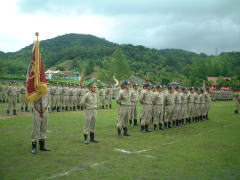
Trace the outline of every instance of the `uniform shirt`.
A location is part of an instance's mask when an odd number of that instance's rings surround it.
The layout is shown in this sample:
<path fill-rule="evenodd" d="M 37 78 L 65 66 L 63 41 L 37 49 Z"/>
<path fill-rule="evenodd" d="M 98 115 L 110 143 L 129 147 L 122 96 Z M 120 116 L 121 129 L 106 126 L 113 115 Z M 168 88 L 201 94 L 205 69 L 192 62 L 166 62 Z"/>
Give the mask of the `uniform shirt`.
<path fill-rule="evenodd" d="M 7 95 L 10 96 L 17 96 L 18 92 L 18 87 L 14 86 L 10 86 L 7 90 Z"/>
<path fill-rule="evenodd" d="M 65 96 L 69 96 L 69 89 L 70 91 L 69 87 L 64 87 L 63 92 L 64 97 Z"/>
<path fill-rule="evenodd" d="M 188 95 L 187 100 L 188 103 L 194 103 L 195 98 L 195 94 L 190 92 Z"/>
<path fill-rule="evenodd" d="M 142 90 L 140 94 L 139 100 L 141 104 L 147 104 L 151 105 L 152 103 L 151 95 L 151 91 L 149 90 Z"/>
<path fill-rule="evenodd" d="M 130 105 L 130 98 L 129 91 L 124 89 L 121 89 L 118 94 L 117 98 L 116 99 L 116 103 L 120 105 L 126 106 Z"/>
<path fill-rule="evenodd" d="M 185 93 L 183 93 L 181 97 L 181 100 L 182 104 L 187 104 L 187 99 L 188 95 Z"/>
<path fill-rule="evenodd" d="M 198 93 L 195 93 L 195 97 L 194 100 L 195 104 L 199 104 L 200 102 L 200 98 Z"/>
<path fill-rule="evenodd" d="M 181 104 L 182 102 L 181 103 L 182 100 L 181 99 L 182 93 L 178 92 L 176 92 L 175 95 L 175 104 Z"/>
<path fill-rule="evenodd" d="M 130 101 L 131 105 L 136 105 L 139 97 L 139 93 L 138 90 L 136 90 L 132 89 L 130 92 Z"/>
<path fill-rule="evenodd" d="M 200 102 L 200 104 L 204 104 L 205 102 L 205 98 L 204 94 L 200 94 L 199 96 Z"/>
<path fill-rule="evenodd" d="M 168 105 L 174 105 L 175 103 L 175 93 L 168 93 L 165 98 L 165 104 Z"/>
<path fill-rule="evenodd" d="M 165 100 L 165 96 L 163 92 L 155 92 L 153 96 L 153 97 L 152 101 L 153 105 L 163 105 Z"/>
<path fill-rule="evenodd" d="M 85 94 L 80 103 L 80 105 L 85 106 L 86 106 L 86 109 L 89 110 L 97 109 L 97 94 L 90 91 L 86 94 Z"/>

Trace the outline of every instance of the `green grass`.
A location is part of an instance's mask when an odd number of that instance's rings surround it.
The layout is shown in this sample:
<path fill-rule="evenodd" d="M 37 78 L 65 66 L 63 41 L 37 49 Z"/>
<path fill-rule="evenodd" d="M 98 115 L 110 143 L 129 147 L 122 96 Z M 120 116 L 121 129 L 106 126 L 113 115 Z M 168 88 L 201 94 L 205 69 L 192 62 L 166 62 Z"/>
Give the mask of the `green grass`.
<path fill-rule="evenodd" d="M 240 115 L 233 114 L 234 110 L 234 102 L 214 102 L 211 107 L 210 120 L 198 123 L 187 125 L 173 129 L 142 134 L 139 127 L 129 127 L 129 133 L 133 136 L 120 138 L 116 137 L 116 129 L 117 105 L 114 104 L 114 110 L 102 110 L 98 111 L 98 117 L 96 125 L 96 139 L 100 140 L 100 143 L 87 145 L 83 144 L 83 132 L 84 112 L 79 112 L 53 113 L 49 114 L 49 129 L 47 146 L 53 150 L 50 152 L 38 152 L 35 156 L 30 153 L 31 148 L 30 137 L 32 122 L 31 113 L 26 114 L 21 114 L 16 117 L 12 116 L 6 120 L 0 120 L 0 179 L 28 180 L 29 179 L 72 179 L 123 180 L 160 180 L 235 180 L 240 179 Z M 147 150 L 143 152 L 129 154 L 117 151 L 116 149 L 122 149 L 130 152 Z"/>

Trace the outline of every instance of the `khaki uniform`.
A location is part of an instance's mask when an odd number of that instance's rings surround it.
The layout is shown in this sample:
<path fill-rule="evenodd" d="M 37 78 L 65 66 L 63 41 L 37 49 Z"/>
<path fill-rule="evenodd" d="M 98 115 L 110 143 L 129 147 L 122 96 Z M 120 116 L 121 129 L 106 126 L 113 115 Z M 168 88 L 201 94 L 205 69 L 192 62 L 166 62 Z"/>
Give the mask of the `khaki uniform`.
<path fill-rule="evenodd" d="M 199 117 L 200 115 L 200 98 L 198 93 L 195 93 L 194 106 L 194 115 L 195 117 Z"/>
<path fill-rule="evenodd" d="M 52 106 L 55 108 L 53 109 L 58 109 L 59 106 L 60 108 L 60 88 L 58 87 L 53 87 L 51 90 L 52 102 Z"/>
<path fill-rule="evenodd" d="M 139 100 L 142 105 L 141 121 L 141 125 L 148 125 L 150 124 L 150 120 L 152 116 L 152 106 L 151 91 L 149 90 L 142 90 L 139 97 Z"/>
<path fill-rule="evenodd" d="M 44 96 L 37 101 L 33 103 L 33 120 L 32 133 L 31 138 L 33 143 L 39 139 L 45 139 L 47 138 L 47 134 L 48 116 L 48 96 Z"/>
<path fill-rule="evenodd" d="M 66 111 L 68 111 L 69 105 L 70 105 L 69 100 L 69 94 L 70 88 L 68 87 L 64 87 L 63 92 L 63 106 L 64 106 Z"/>
<path fill-rule="evenodd" d="M 99 93 L 100 99 L 100 107 L 104 108 L 105 106 L 105 102 L 106 92 L 105 88 L 101 88 L 103 89 L 100 89 Z"/>
<path fill-rule="evenodd" d="M 28 107 L 28 106 L 25 99 L 26 95 L 27 89 L 26 87 L 21 87 L 20 90 L 20 96 L 21 110 L 23 111 L 24 107 L 26 112 Z"/>
<path fill-rule="evenodd" d="M 174 112 L 175 104 L 175 93 L 168 93 L 165 98 L 165 120 L 163 121 L 168 122 L 172 123 L 172 122 L 174 118 L 174 114 L 175 110 Z"/>
<path fill-rule="evenodd" d="M 192 118 L 194 117 L 194 112 L 195 114 L 194 110 L 194 106 L 195 94 L 190 92 L 187 97 L 188 112 L 189 117 L 192 122 Z"/>
<path fill-rule="evenodd" d="M 96 93 L 88 92 L 82 99 L 80 103 L 81 106 L 86 106 L 85 113 L 85 121 L 84 130 L 84 134 L 88 134 L 88 133 L 90 129 L 90 132 L 94 133 L 95 129 L 95 125 L 97 117 L 97 95 Z"/>
<path fill-rule="evenodd" d="M 136 120 L 137 118 L 137 101 L 138 103 L 139 95 L 138 90 L 136 90 L 132 89 L 130 92 L 130 118 L 128 119 L 132 120 Z"/>
<path fill-rule="evenodd" d="M 205 112 L 205 97 L 203 93 L 202 92 L 199 96 L 199 100 L 200 102 L 199 107 L 200 111 L 199 116 L 203 116 Z"/>
<path fill-rule="evenodd" d="M 182 115 L 181 111 L 182 99 L 181 95 L 182 97 L 182 93 L 178 92 L 176 92 L 175 95 L 175 99 L 174 114 L 174 119 L 176 120 L 180 120 L 181 118 L 181 113 Z"/>
<path fill-rule="evenodd" d="M 188 119 L 188 115 L 187 102 L 187 93 L 183 93 L 181 97 L 181 119 L 184 120 L 184 125 L 186 122 L 187 117 Z"/>
<path fill-rule="evenodd" d="M 165 97 L 164 93 L 160 92 L 155 92 L 152 99 L 153 107 L 154 115 L 154 119 L 153 124 L 157 125 L 158 124 L 162 124 L 163 126 L 164 122 L 163 123 L 164 107 Z"/>
<path fill-rule="evenodd" d="M 121 89 L 119 92 L 119 93 L 116 99 L 116 103 L 120 105 L 119 109 L 118 120 L 117 125 L 118 129 L 127 128 L 128 126 L 129 114 L 130 100 L 129 91 L 124 89 Z"/>
<path fill-rule="evenodd" d="M 8 102 L 8 110 L 9 112 L 11 108 L 16 111 L 17 95 L 19 93 L 18 88 L 17 86 L 9 86 L 8 90 L 7 88 Z"/>
<path fill-rule="evenodd" d="M 107 102 L 106 107 L 107 107 L 111 108 L 112 100 L 112 88 L 107 88 L 105 92 L 106 94 L 106 98 Z"/>

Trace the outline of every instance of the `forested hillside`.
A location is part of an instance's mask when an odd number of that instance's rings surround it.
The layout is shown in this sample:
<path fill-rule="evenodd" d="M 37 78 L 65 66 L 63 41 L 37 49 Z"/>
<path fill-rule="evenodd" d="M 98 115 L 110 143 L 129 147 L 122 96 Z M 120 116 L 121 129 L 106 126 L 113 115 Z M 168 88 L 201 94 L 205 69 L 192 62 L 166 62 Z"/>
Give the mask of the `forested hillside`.
<path fill-rule="evenodd" d="M 202 53 L 198 54 L 182 50 L 174 49 L 166 49 L 160 50 L 147 48 L 143 46 L 123 45 L 119 45 L 108 41 L 102 38 L 99 38 L 92 35 L 78 34 L 68 34 L 51 39 L 42 41 L 41 42 L 41 50 L 45 65 L 45 69 L 56 69 L 63 70 L 80 71 L 84 78 L 91 78 L 92 76 L 104 80 L 113 81 L 112 76 L 114 73 L 118 78 L 133 74 L 145 78 L 147 75 L 153 83 L 164 83 L 166 84 L 171 81 L 178 81 L 187 86 L 194 85 L 200 86 L 203 80 L 206 80 L 207 76 L 227 76 L 240 79 L 240 52 L 229 52 L 223 53 L 217 56 L 208 56 Z M 0 74 L 25 74 L 29 62 L 31 58 L 31 54 L 32 44 L 14 53 L 5 53 L 0 51 Z M 121 71 L 125 73 L 120 77 Z M 116 61 L 116 59 L 121 59 L 120 61 Z"/>

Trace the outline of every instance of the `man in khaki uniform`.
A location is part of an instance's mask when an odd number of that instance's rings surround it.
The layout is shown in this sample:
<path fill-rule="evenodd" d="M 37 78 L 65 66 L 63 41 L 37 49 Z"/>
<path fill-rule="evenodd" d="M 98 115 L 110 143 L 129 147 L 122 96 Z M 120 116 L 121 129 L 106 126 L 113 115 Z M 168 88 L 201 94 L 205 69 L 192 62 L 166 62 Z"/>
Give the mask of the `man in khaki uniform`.
<path fill-rule="evenodd" d="M 107 101 L 106 108 L 110 107 L 108 108 L 112 108 L 112 89 L 110 85 L 107 89 L 106 87 L 106 93 L 105 91 L 106 95 L 106 99 Z"/>
<path fill-rule="evenodd" d="M 89 91 L 87 94 L 85 94 L 80 103 L 81 106 L 86 106 L 85 113 L 85 123 L 83 133 L 84 131 L 84 143 L 86 144 L 90 143 L 88 141 L 88 137 L 89 131 L 90 129 L 90 142 L 97 142 L 99 141 L 95 140 L 95 127 L 97 116 L 97 97 L 96 90 L 97 86 L 94 84 L 89 85 Z"/>
<path fill-rule="evenodd" d="M 99 93 L 100 99 L 100 108 L 104 109 L 105 107 L 105 102 L 106 94 L 106 90 L 104 86 L 100 89 Z"/>
<path fill-rule="evenodd" d="M 9 116 L 10 110 L 12 107 L 13 109 L 13 115 L 17 115 L 16 112 L 16 105 L 17 101 L 18 87 L 16 85 L 16 81 L 12 81 L 11 83 L 11 87 L 10 85 L 7 90 L 8 100 L 8 106 L 7 113 Z"/>
<path fill-rule="evenodd" d="M 186 124 L 186 120 L 188 117 L 187 101 L 187 97 L 188 93 L 187 88 L 182 88 L 182 93 L 183 91 L 181 98 L 181 119 L 180 121 L 181 125 L 184 124 Z"/>
<path fill-rule="evenodd" d="M 182 97 L 181 98 L 182 94 L 182 91 L 180 86 L 178 86 L 174 89 L 176 90 L 175 96 L 175 100 L 174 113 L 173 127 L 179 126 L 180 125 L 181 113 Z"/>
<path fill-rule="evenodd" d="M 60 87 L 59 89 L 58 84 L 57 81 L 54 85 L 54 87 L 50 90 L 52 91 L 51 94 L 52 98 L 52 102 L 53 110 L 57 110 L 57 112 L 60 112 Z"/>
<path fill-rule="evenodd" d="M 165 115 L 164 124 L 165 128 L 172 128 L 172 122 L 174 118 L 174 114 L 175 102 L 175 97 L 174 88 L 171 86 L 169 86 L 168 89 L 168 93 L 165 98 Z"/>
<path fill-rule="evenodd" d="M 194 103 L 195 97 L 194 88 L 191 87 L 189 90 L 190 90 L 190 94 L 189 92 L 187 99 L 188 111 L 189 118 L 188 119 L 188 123 L 192 123 L 194 116 Z"/>
<path fill-rule="evenodd" d="M 206 89 L 205 98 L 205 119 L 209 120 L 207 119 L 210 119 L 208 117 L 208 113 L 210 109 L 211 103 L 211 92 L 209 88 Z"/>
<path fill-rule="evenodd" d="M 204 119 L 203 116 L 204 118 L 205 106 L 205 99 L 204 90 L 202 87 L 200 90 L 199 99 L 199 103 L 200 101 L 199 106 L 200 111 L 199 109 L 200 112 L 199 113 L 199 120 L 203 120 Z"/>
<path fill-rule="evenodd" d="M 163 92 L 162 93 L 163 88 L 160 84 L 159 86 L 156 86 L 156 92 L 154 92 L 154 94 L 152 98 L 153 109 L 154 113 L 153 112 L 154 116 L 154 122 L 153 120 L 154 130 L 156 130 L 157 126 L 158 125 L 159 125 L 159 129 L 162 129 L 163 131 L 164 127 L 163 117 L 164 111 L 164 106 L 165 96 Z"/>
<path fill-rule="evenodd" d="M 130 126 L 132 126 L 132 121 L 135 127 L 136 125 L 137 127 L 137 105 L 139 97 L 139 94 L 138 89 L 139 85 L 138 84 L 134 84 L 133 87 L 133 88 L 130 92 L 130 118 L 129 123 L 130 121 Z"/>
<path fill-rule="evenodd" d="M 199 121 L 200 111 L 200 101 L 199 92 L 199 88 L 195 88 L 195 92 L 194 107 L 194 112 L 195 110 L 194 117 L 194 121 L 197 122 Z"/>
<path fill-rule="evenodd" d="M 48 99 L 47 95 L 46 95 L 42 97 L 37 101 L 33 103 L 33 122 L 31 140 L 32 138 L 32 154 L 35 154 L 36 152 L 36 148 L 37 142 L 39 139 L 40 150 L 43 151 L 50 151 L 45 145 L 45 141 L 47 137 L 47 133 L 48 117 Z"/>
<path fill-rule="evenodd" d="M 235 92 L 234 96 L 235 100 L 235 106 L 236 104 L 235 113 L 236 114 L 240 113 L 240 90 L 239 92 Z"/>
<path fill-rule="evenodd" d="M 152 131 L 148 129 L 149 124 L 152 117 L 152 99 L 150 89 L 151 89 L 151 85 L 148 83 L 143 85 L 143 89 L 140 94 L 139 99 L 139 100 L 142 105 L 141 122 L 141 131 L 144 132 L 150 132 Z"/>
<path fill-rule="evenodd" d="M 117 123 L 118 137 L 119 135 L 120 137 L 122 128 L 123 128 L 124 132 L 124 136 L 131 136 L 128 133 L 128 128 L 129 112 L 130 104 L 129 87 L 129 83 L 128 81 L 124 81 L 121 85 L 121 90 L 120 90 L 116 99 L 116 103 L 119 104 L 120 108 L 119 107 L 118 121 Z"/>
<path fill-rule="evenodd" d="M 23 85 L 20 89 L 20 95 L 21 109 L 22 113 L 25 109 L 25 112 L 28 112 L 28 104 L 26 103 L 26 99 L 25 99 L 27 91 L 27 87 L 25 86 L 27 86 L 27 82 L 24 82 L 24 87 Z"/>

